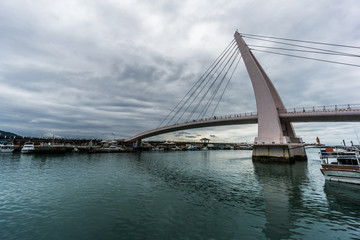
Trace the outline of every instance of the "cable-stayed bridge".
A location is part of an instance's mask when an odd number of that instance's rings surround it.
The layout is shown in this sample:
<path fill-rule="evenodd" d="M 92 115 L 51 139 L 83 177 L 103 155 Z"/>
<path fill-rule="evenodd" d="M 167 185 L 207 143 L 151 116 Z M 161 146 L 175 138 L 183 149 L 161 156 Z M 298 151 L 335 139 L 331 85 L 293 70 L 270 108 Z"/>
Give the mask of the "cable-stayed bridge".
<path fill-rule="evenodd" d="M 335 105 L 331 107 L 327 106 L 296 109 L 286 109 L 275 87 L 254 55 L 252 51 L 260 51 L 313 60 L 356 67 L 360 67 L 360 65 L 332 60 L 281 53 L 260 49 L 265 46 L 247 45 L 240 33 L 236 31 L 233 40 L 173 109 L 160 124 L 158 128 L 138 134 L 125 140 L 129 142 L 136 141 L 161 134 L 188 129 L 229 125 L 248 124 L 258 123 L 258 135 L 255 139 L 253 159 L 260 160 L 292 161 L 296 159 L 306 159 L 306 154 L 303 145 L 302 139 L 296 136 L 292 122 L 333 122 L 360 121 L 360 105 Z M 254 90 L 257 109 L 257 113 L 238 114 L 222 116 L 216 116 L 215 113 L 241 58 L 244 62 Z M 340 47 L 345 48 L 360 49 L 360 47 L 306 41 L 253 35 L 246 35 L 250 38 L 277 43 L 283 43 L 294 48 L 281 48 L 269 47 L 267 48 L 338 56 L 358 58 L 360 55 L 339 51 L 330 50 L 322 48 L 299 45 L 298 42 L 302 43 Z M 279 42 L 279 40 L 288 42 Z"/>

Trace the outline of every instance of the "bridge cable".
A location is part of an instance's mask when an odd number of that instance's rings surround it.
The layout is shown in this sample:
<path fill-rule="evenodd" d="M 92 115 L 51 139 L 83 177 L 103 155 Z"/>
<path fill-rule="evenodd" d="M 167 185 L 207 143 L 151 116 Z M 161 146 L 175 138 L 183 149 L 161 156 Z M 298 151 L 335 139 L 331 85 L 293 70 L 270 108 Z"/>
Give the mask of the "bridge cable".
<path fill-rule="evenodd" d="M 204 77 L 214 65 L 214 64 L 218 62 L 218 60 L 222 58 L 222 56 L 227 50 L 229 48 L 233 45 L 235 41 L 233 40 L 232 40 L 225 49 L 215 60 L 210 66 L 198 80 L 192 87 L 184 96 L 172 110 L 162 121 L 159 126 L 160 127 L 169 117 L 175 110 L 184 100 L 188 95 L 188 97 L 187 99 L 183 104 L 173 116 L 165 125 L 168 125 L 183 107 L 186 103 L 188 100 L 194 94 L 189 94 L 192 92 L 196 85 L 200 84 L 199 85 L 194 91 L 195 92 L 205 79 Z"/>
<path fill-rule="evenodd" d="M 196 96 L 188 107 L 189 107 L 193 104 L 196 99 L 205 88 L 206 86 L 215 75 L 216 73 L 217 75 L 210 85 L 210 86 L 207 90 L 202 96 L 201 98 L 193 109 L 194 110 L 190 113 L 185 121 L 189 121 L 192 116 L 195 112 L 209 91 L 217 80 L 221 74 L 224 68 L 226 67 L 227 63 L 221 68 L 223 69 L 219 71 L 221 72 L 217 74 L 217 73 L 221 67 L 225 62 L 229 62 L 229 61 L 231 58 L 231 52 L 230 52 L 219 66 L 203 88 L 198 92 L 197 96 Z M 236 45 L 235 44 L 232 50 L 236 49 Z M 225 60 L 229 58 L 229 60 Z M 187 108 L 186 110 L 188 110 Z"/>
<path fill-rule="evenodd" d="M 208 101 L 207 102 L 205 106 L 200 113 L 197 118 L 197 120 L 204 117 L 206 113 L 212 102 L 216 96 L 217 93 L 221 86 L 228 71 L 227 71 L 225 75 L 217 86 L 215 90 L 212 94 Z M 234 51 L 237 51 L 235 47 Z M 235 59 L 237 56 L 236 54 L 236 56 Z"/>
<path fill-rule="evenodd" d="M 224 94 L 228 86 L 230 81 L 232 78 L 235 71 L 236 70 L 239 63 L 242 58 L 241 54 L 240 53 L 240 58 L 238 60 L 228 81 L 220 97 L 211 115 L 211 116 L 215 116 L 215 113 L 220 102 L 221 101 Z"/>
<path fill-rule="evenodd" d="M 249 38 L 262 41 L 270 42 L 280 44 L 291 46 L 299 47 L 308 49 L 319 50 L 324 52 L 328 52 L 342 54 L 350 56 L 352 55 L 354 56 L 358 56 L 350 53 L 347 53 L 336 51 L 320 48 L 318 48 L 307 46 L 295 44 L 288 43 L 276 41 L 263 39 L 254 37 L 247 37 Z"/>
<path fill-rule="evenodd" d="M 229 63 L 231 59 L 233 56 L 237 51 L 234 51 L 234 52 L 228 60 L 224 66 L 221 70 L 221 71 L 216 78 L 211 84 L 210 86 L 202 97 L 198 102 L 197 104 L 191 113 L 188 117 L 186 121 L 189 121 L 200 105 L 208 93 L 209 91 L 217 80 L 222 72 L 223 72 L 225 68 Z"/>
<path fill-rule="evenodd" d="M 233 64 L 240 53 L 237 49 L 237 53 L 233 59 L 232 63 L 231 64 L 226 72 L 211 97 L 208 101 L 205 107 L 199 115 L 197 119 L 198 120 L 204 118 L 204 117 L 206 114 L 211 105 L 217 94 L 225 79 L 229 71 L 233 65 Z"/>
<path fill-rule="evenodd" d="M 314 58 L 301 56 L 288 54 L 274 52 L 270 51 L 255 49 L 251 49 L 251 50 L 263 52 L 268 53 L 274 54 L 287 56 L 306 59 L 312 60 L 325 62 L 337 64 L 351 66 L 356 67 L 360 67 L 360 65 L 347 63 L 340 62 L 327 60 Z"/>
<path fill-rule="evenodd" d="M 222 60 L 225 58 L 226 59 L 228 55 L 227 55 L 230 49 L 231 48 L 229 48 L 214 66 L 211 70 L 207 75 L 203 81 L 203 82 L 206 81 L 200 90 L 198 90 L 200 86 L 200 84 L 197 88 L 196 91 L 193 92 L 191 96 L 194 98 L 190 102 L 190 98 L 188 99 L 189 101 L 188 101 L 186 102 L 187 106 L 183 111 L 181 115 L 180 115 L 175 123 L 175 124 L 178 123 L 183 116 L 188 110 L 193 103 L 199 95 L 207 85 L 213 77 L 214 75 L 222 65 L 225 60 Z M 235 45 L 235 41 L 234 44 L 232 45 L 233 49 Z M 211 73 L 213 74 L 208 78 Z M 196 92 L 196 96 L 195 94 Z M 220 66 L 217 66 L 218 65 Z"/>
<path fill-rule="evenodd" d="M 360 57 L 360 55 L 345 53 L 335 53 L 320 51 L 301 50 L 299 49 L 284 48 L 276 47 L 265 46 L 257 45 L 247 45 L 250 47 L 258 47 L 268 49 L 274 49 L 290 51 L 295 51 L 309 53 L 323 54 L 339 56 L 357 57 Z"/>
<path fill-rule="evenodd" d="M 240 34 L 244 37 L 248 37 L 249 39 L 249 36 L 253 37 L 266 38 L 282 40 L 290 41 L 301 42 L 314 44 L 323 45 L 334 46 L 348 48 L 360 49 L 360 47 L 354 46 L 345 45 L 339 44 L 335 44 L 319 42 L 303 40 L 292 39 L 286 38 L 272 37 L 268 36 L 258 35 L 242 33 Z"/>
<path fill-rule="evenodd" d="M 204 73 L 192 87 L 184 96 L 166 117 L 160 124 L 159 127 L 163 124 L 166 120 L 175 110 L 186 97 L 193 89 L 199 82 L 201 86 L 202 82 L 200 83 L 200 82 L 202 79 L 211 68 L 218 60 L 226 50 L 228 48 L 232 45 L 234 41 L 231 41 L 230 43 L 225 49 L 217 58 Z M 169 120 L 169 121 L 166 125 L 170 122 L 171 122 L 174 117 L 177 113 L 173 116 L 173 118 Z M 182 110 L 180 109 L 184 106 L 180 106 L 182 107 L 177 111 Z M 197 89 L 193 90 L 196 91 L 196 90 Z M 185 102 L 186 103 L 187 99 Z"/>
<path fill-rule="evenodd" d="M 223 77 L 221 81 L 218 85 L 211 97 L 208 101 L 207 105 L 203 110 L 204 112 L 201 117 L 200 117 L 201 113 L 198 118 L 198 119 L 201 118 L 203 118 L 206 114 L 210 107 L 217 94 L 217 93 L 221 87 L 228 73 L 233 65 L 233 64 L 238 56 L 239 56 L 240 53 L 237 47 L 235 50 L 237 53 L 233 59 L 233 62 L 232 60 L 231 64 Z M 231 78 L 230 78 L 227 84 L 224 89 L 225 90 Z M 214 115 L 210 115 L 210 117 L 212 116 Z M 241 54 L 240 57 L 241 59 Z M 235 70 L 234 68 L 234 70 L 233 73 Z"/>
<path fill-rule="evenodd" d="M 194 102 L 210 81 L 222 65 L 226 60 L 228 56 L 229 48 L 225 54 L 227 54 L 225 57 L 225 55 L 223 56 L 222 57 L 213 68 L 206 77 L 207 78 L 213 71 L 213 74 L 207 80 L 203 86 L 197 93 L 192 100 L 188 105 L 184 111 L 182 113 L 175 123 L 178 123 L 183 116 L 188 110 L 190 107 Z M 234 43 L 232 46 L 232 48 L 235 48 L 235 40 Z M 196 92 L 193 92 L 193 96 L 195 93 Z M 218 64 L 219 66 L 217 66 Z M 220 65 L 219 64 L 220 62 Z"/>

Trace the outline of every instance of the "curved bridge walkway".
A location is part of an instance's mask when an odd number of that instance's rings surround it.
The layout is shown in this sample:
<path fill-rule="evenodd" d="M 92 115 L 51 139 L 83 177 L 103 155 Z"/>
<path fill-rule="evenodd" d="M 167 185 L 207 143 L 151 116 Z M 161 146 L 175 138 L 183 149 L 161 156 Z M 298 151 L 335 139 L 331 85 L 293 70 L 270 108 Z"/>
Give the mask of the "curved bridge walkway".
<path fill-rule="evenodd" d="M 360 105 L 344 105 L 326 106 L 305 108 L 283 109 L 279 109 L 278 111 L 281 122 L 345 122 L 360 121 Z M 256 124 L 258 121 L 257 113 L 243 113 L 241 114 L 228 115 L 222 116 L 218 116 L 181 123 L 175 124 L 154 129 L 138 134 L 125 140 L 125 142 L 132 142 L 146 138 L 166 133 L 189 129 L 218 126 L 248 124 Z"/>

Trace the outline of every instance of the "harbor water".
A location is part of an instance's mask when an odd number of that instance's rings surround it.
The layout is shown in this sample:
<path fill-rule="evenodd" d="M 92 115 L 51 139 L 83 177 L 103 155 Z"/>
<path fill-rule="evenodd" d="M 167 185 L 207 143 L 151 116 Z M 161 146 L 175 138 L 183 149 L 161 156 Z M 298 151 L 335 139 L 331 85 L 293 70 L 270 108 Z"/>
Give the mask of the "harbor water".
<path fill-rule="evenodd" d="M 232 150 L 122 153 L 98 154 L 28 155 L 17 153 L 0 155 L 0 239 L 6 240 L 11 239 L 33 240 L 48 239 L 199 239 L 360 239 L 360 187 L 356 185 L 336 183 L 326 183 L 320 171 L 320 161 L 317 149 L 307 149 L 308 161 L 293 164 L 259 163 L 251 161 L 251 151 L 236 151 Z"/>

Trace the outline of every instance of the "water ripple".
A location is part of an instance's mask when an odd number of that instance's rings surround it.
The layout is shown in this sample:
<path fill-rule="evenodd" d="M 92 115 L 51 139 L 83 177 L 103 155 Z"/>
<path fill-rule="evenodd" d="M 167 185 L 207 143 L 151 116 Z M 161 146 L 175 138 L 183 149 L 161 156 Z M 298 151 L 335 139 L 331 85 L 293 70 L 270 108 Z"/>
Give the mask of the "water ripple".
<path fill-rule="evenodd" d="M 308 153 L 309 161 L 291 165 L 252 163 L 250 151 L 150 152 L 110 154 L 79 154 L 55 156 L 49 155 L 0 155 L 0 239 L 201 239 L 349 239 L 358 237 L 360 213 L 359 187 L 325 182 L 319 170 L 320 163 L 316 153 L 313 149 Z"/>

